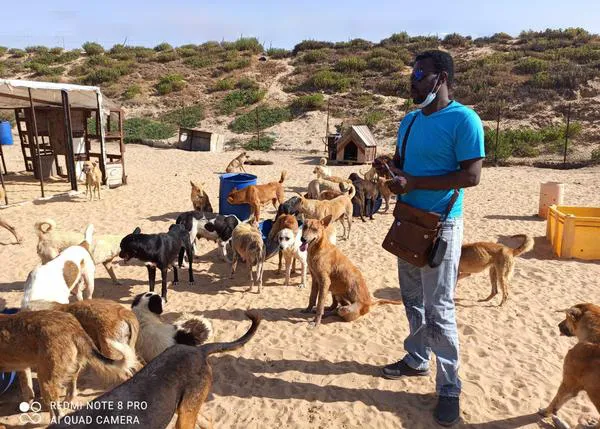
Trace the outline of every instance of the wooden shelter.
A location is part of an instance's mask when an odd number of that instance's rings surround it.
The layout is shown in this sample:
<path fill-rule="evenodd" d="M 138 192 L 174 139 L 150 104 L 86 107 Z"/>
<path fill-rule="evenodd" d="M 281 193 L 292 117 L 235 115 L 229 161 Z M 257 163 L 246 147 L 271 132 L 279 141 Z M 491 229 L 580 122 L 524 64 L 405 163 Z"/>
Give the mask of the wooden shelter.
<path fill-rule="evenodd" d="M 51 176 L 59 176 L 67 178 L 73 191 L 78 189 L 77 181 L 82 178 L 81 168 L 84 161 L 97 158 L 103 177 L 103 183 L 116 184 L 126 184 L 126 177 L 124 165 L 123 112 L 119 105 L 104 97 L 98 87 L 46 82 L 0 79 L 0 109 L 14 110 L 18 134 L 26 172 L 32 172 L 36 179 L 40 180 L 41 193 L 44 198 L 44 180 Z M 117 149 L 118 153 L 107 153 L 107 142 L 117 142 L 110 147 Z M 59 156 L 64 156 L 64 162 L 60 162 Z M 63 164 L 66 168 L 66 175 L 62 168 Z"/>
<path fill-rule="evenodd" d="M 185 150 L 194 151 L 222 152 L 224 143 L 224 135 L 201 130 L 197 128 L 188 128 L 180 127 L 178 147 Z"/>
<path fill-rule="evenodd" d="M 357 126 L 353 126 L 340 138 L 335 141 L 336 152 L 335 160 L 342 163 L 364 164 L 373 162 L 376 157 L 377 148 L 377 144 L 374 136 L 366 125 L 361 125 Z"/>

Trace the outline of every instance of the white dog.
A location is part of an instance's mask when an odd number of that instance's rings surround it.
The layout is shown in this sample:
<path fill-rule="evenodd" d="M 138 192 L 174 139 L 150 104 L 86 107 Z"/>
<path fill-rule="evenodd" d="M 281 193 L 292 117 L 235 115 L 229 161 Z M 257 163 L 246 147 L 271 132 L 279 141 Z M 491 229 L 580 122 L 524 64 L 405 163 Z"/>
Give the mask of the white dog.
<path fill-rule="evenodd" d="M 161 316 L 164 302 L 159 294 L 149 292 L 136 295 L 132 304 L 132 309 L 141 325 L 136 345 L 137 352 L 147 363 L 168 348 L 176 344 L 184 344 L 194 346 L 198 346 L 208 341 L 213 336 L 213 330 L 210 321 L 204 317 L 185 314 L 172 324 L 167 323 L 162 321 Z"/>
<path fill-rule="evenodd" d="M 86 228 L 84 241 L 80 245 L 71 246 L 62 251 L 58 256 L 43 265 L 38 265 L 29 275 L 24 286 L 24 293 L 21 308 L 28 308 L 31 301 L 40 300 L 56 302 L 68 305 L 70 293 L 75 293 L 77 300 L 92 298 L 94 287 L 95 265 L 90 253 L 94 228 L 91 224 Z"/>

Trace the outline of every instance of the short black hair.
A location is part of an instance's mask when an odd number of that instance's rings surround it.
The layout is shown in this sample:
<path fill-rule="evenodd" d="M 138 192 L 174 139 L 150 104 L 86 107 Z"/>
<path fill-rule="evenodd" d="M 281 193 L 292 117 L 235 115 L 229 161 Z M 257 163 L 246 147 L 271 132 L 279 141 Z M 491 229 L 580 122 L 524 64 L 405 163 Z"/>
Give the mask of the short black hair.
<path fill-rule="evenodd" d="M 454 78 L 454 65 L 452 57 L 449 53 L 444 51 L 438 50 L 431 50 L 420 53 L 416 56 L 415 61 L 421 61 L 427 59 L 432 59 L 436 72 L 439 73 L 443 71 L 447 72 L 448 76 L 447 83 L 448 81 L 448 87 L 452 85 Z"/>

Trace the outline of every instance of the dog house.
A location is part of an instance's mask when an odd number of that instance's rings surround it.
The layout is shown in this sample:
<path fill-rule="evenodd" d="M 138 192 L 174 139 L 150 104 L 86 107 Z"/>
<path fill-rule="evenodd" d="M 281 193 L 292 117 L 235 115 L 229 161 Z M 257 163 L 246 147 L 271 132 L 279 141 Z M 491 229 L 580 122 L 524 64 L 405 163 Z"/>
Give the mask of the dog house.
<path fill-rule="evenodd" d="M 27 173 L 32 174 L 40 183 L 42 197 L 44 197 L 44 181 L 57 177 L 68 182 L 71 190 L 78 191 L 77 181 L 83 179 L 82 166 L 84 161 L 96 159 L 102 172 L 103 182 L 113 186 L 127 183 L 124 165 L 123 112 L 119 105 L 104 97 L 98 87 L 46 82 L 0 79 L 0 109 L 13 110 L 25 169 L 18 177 L 26 177 Z M 4 166 L 4 154 L 0 152 Z M 5 166 L 3 174 L 7 173 Z"/>
<path fill-rule="evenodd" d="M 376 157 L 377 148 L 377 144 L 374 136 L 366 124 L 358 126 L 353 126 L 340 138 L 336 141 L 336 161 L 341 163 L 362 164 L 372 163 Z"/>
<path fill-rule="evenodd" d="M 213 133 L 194 128 L 180 128 L 179 135 L 178 148 L 186 150 L 193 151 L 223 152 L 224 136 L 221 134 Z"/>

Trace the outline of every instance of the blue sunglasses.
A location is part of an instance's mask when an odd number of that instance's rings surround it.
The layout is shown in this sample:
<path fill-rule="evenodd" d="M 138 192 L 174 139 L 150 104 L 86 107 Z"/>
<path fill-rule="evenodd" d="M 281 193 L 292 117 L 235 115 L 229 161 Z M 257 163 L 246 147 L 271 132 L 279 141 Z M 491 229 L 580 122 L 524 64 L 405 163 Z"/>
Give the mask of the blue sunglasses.
<path fill-rule="evenodd" d="M 414 69 L 411 75 L 411 80 L 417 81 L 418 82 L 422 80 L 426 75 L 426 73 L 421 69 Z"/>

